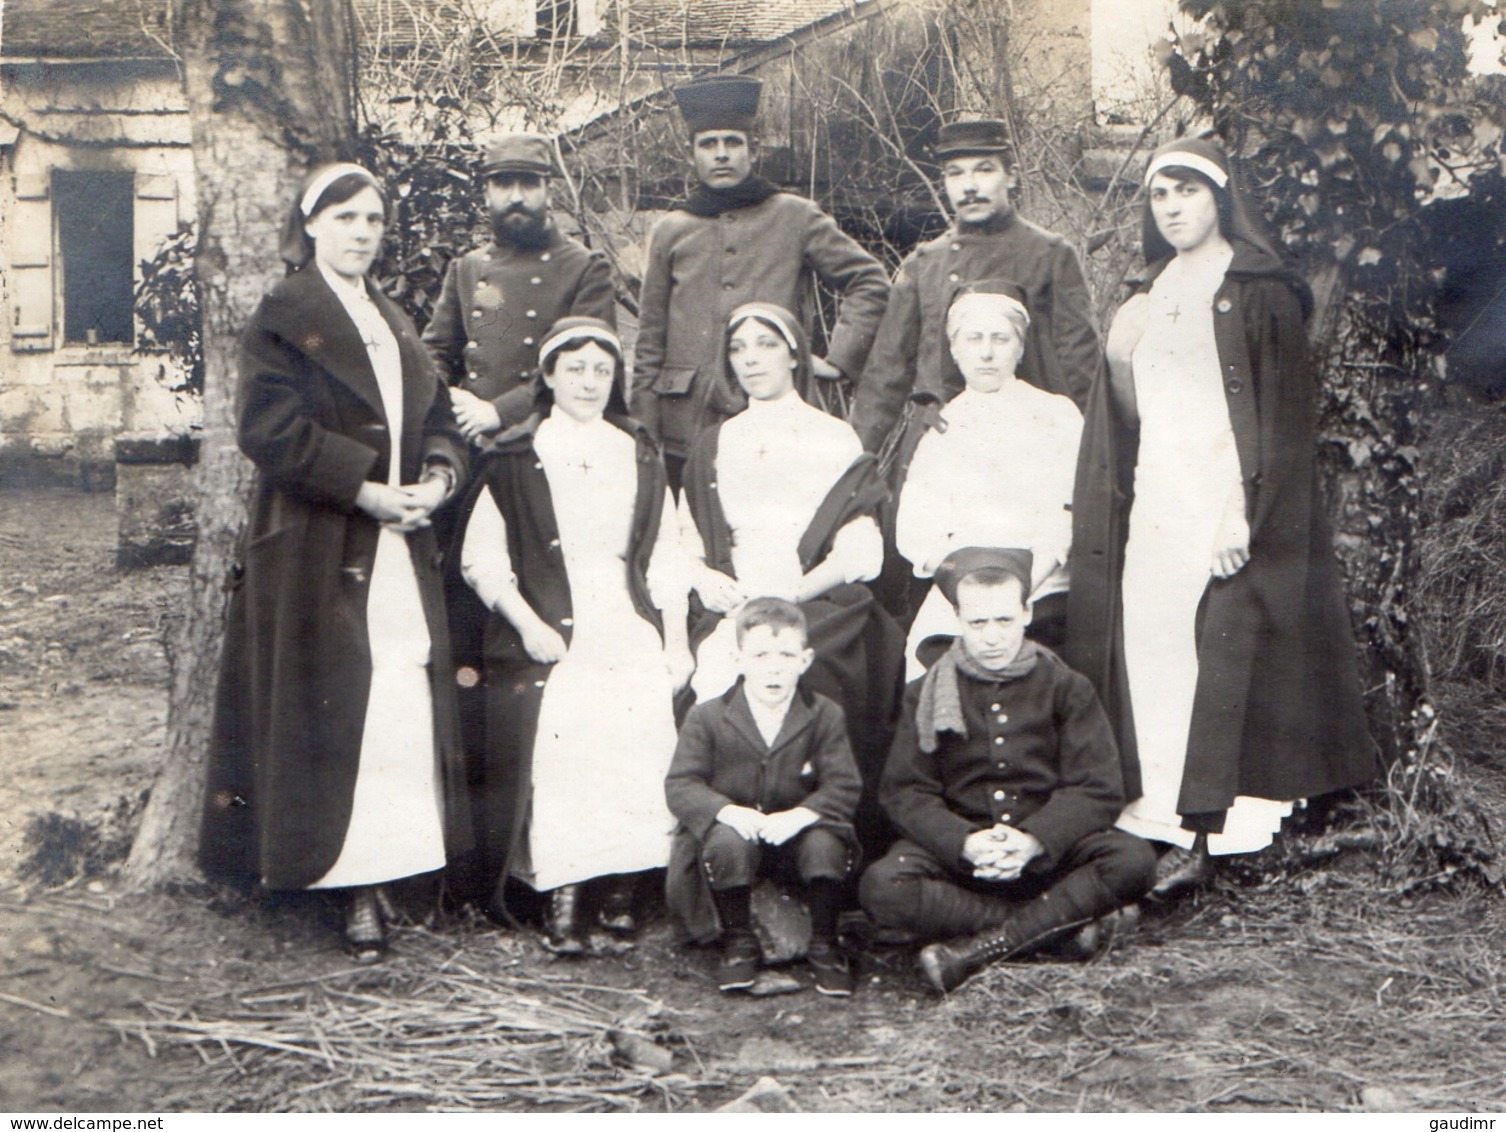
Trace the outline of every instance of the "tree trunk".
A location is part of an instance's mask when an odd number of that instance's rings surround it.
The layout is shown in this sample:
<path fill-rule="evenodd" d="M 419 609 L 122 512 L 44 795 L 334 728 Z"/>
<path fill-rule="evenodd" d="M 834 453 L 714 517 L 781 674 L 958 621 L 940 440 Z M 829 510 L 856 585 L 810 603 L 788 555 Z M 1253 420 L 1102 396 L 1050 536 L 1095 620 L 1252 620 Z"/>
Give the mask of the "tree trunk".
<path fill-rule="evenodd" d="M 198 535 L 186 604 L 167 628 L 166 646 L 171 678 L 165 757 L 126 866 L 128 882 L 135 887 L 157 886 L 191 878 L 227 601 L 226 579 L 233 565 L 254 471 L 235 446 L 236 344 L 259 299 L 284 273 L 277 246 L 301 177 L 317 163 L 348 158 L 353 152 L 353 22 L 346 0 L 308 4 L 298 0 L 176 0 L 174 18 L 192 128 L 199 236 L 196 262 L 205 358 L 204 425 L 195 488 Z"/>

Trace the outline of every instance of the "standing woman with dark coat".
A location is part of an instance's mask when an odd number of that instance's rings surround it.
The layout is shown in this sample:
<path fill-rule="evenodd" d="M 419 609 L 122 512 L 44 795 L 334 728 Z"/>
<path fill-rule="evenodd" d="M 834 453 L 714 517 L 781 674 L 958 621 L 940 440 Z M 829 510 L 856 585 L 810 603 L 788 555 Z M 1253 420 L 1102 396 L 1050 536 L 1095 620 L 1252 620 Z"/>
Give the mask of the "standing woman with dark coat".
<path fill-rule="evenodd" d="M 239 446 L 258 467 L 243 560 L 229 615 L 200 850 L 202 866 L 212 875 L 253 876 L 270 889 L 347 889 L 346 944 L 358 961 L 374 962 L 385 952 L 381 883 L 438 869 L 467 845 L 468 830 L 436 546 L 429 515 L 452 495 L 464 470 L 464 450 L 447 394 L 409 320 L 365 277 L 385 228 L 386 200 L 372 175 L 358 166 L 341 163 L 313 171 L 288 221 L 281 254 L 296 269 L 261 302 L 240 342 Z"/>
<path fill-rule="evenodd" d="M 1067 660 L 1094 682 L 1117 730 L 1130 802 L 1118 826 L 1170 847 L 1162 858 L 1155 892 L 1163 897 L 1208 881 L 1214 855 L 1254 851 L 1269 844 L 1294 801 L 1362 783 L 1375 775 L 1377 760 L 1366 730 L 1349 617 L 1315 471 L 1317 381 L 1308 359 L 1304 322 L 1312 300 L 1305 284 L 1285 266 L 1236 187 L 1228 157 L 1215 141 L 1182 138 L 1157 150 L 1147 167 L 1146 283 L 1119 309 L 1107 341 L 1110 372 L 1094 391 L 1087 410 L 1073 511 L 1073 574 L 1069 600 Z"/>

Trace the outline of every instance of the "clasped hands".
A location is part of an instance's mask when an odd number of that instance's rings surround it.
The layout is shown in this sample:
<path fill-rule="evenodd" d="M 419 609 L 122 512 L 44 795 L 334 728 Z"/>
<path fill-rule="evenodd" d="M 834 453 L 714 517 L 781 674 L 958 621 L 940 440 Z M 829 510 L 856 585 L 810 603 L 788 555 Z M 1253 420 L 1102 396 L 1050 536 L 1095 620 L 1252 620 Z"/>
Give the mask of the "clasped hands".
<path fill-rule="evenodd" d="M 1000 823 L 989 828 L 973 832 L 963 842 L 962 857 L 972 868 L 974 877 L 983 880 L 1008 881 L 1018 879 L 1029 862 L 1044 852 L 1044 848 L 1034 835 L 1011 826 Z"/>
<path fill-rule="evenodd" d="M 717 821 L 730 827 L 747 841 L 762 841 L 772 846 L 782 845 L 819 820 L 820 815 L 805 806 L 797 806 L 788 810 L 767 814 L 749 807 L 729 803 L 718 812 Z"/>
<path fill-rule="evenodd" d="M 380 522 L 384 527 L 406 533 L 418 530 L 431 525 L 430 515 L 446 499 L 447 485 L 444 480 L 437 478 L 398 487 L 372 481 L 363 483 L 355 499 L 355 505 Z"/>

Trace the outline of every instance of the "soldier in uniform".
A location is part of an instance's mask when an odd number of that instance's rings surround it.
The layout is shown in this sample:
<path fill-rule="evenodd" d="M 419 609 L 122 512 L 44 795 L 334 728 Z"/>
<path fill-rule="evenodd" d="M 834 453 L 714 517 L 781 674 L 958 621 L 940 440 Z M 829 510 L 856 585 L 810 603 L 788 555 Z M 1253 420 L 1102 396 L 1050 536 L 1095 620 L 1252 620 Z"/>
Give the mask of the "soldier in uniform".
<path fill-rule="evenodd" d="M 450 263 L 434 315 L 422 336 L 450 383 L 452 403 L 461 428 L 473 443 L 525 418 L 532 409 L 534 372 L 540 340 L 551 325 L 567 316 L 592 316 L 615 325 L 614 289 L 606 258 L 560 232 L 549 214 L 549 180 L 554 171 L 549 140 L 535 133 L 510 133 L 496 138 L 488 147 L 478 169 L 494 239 Z"/>
<path fill-rule="evenodd" d="M 650 234 L 632 387 L 632 411 L 662 443 L 671 483 L 678 491 L 681 468 L 698 431 L 738 413 L 747 403 L 739 387 L 724 380 L 723 338 L 729 314 L 741 305 L 759 300 L 795 312 L 809 330 L 813 313 L 812 273 L 842 297 L 839 314 L 827 337 L 826 356 L 811 359 L 813 375 L 820 378 L 856 377 L 862 370 L 890 290 L 882 266 L 810 200 L 781 191 L 751 170 L 758 144 L 753 124 L 763 83 L 748 76 L 715 76 L 683 85 L 674 92 L 688 128 L 699 185 L 682 204 L 657 221 Z"/>
<path fill-rule="evenodd" d="M 855 394 L 851 421 L 867 451 L 879 451 L 911 397 L 947 402 L 964 388 L 963 379 L 949 355 L 945 332 L 946 316 L 955 292 L 967 284 L 987 279 L 1010 279 L 1022 287 L 1031 320 L 1018 376 L 1043 390 L 1068 396 L 1083 407 L 1102 359 L 1088 286 L 1077 254 L 1066 240 L 1019 217 L 1009 199 L 1016 182 L 1011 149 L 1002 120 L 984 119 L 947 124 L 940 129 L 934 154 L 941 165 L 943 185 L 955 213 L 954 225 L 939 237 L 918 246 L 898 268 L 891 298 Z"/>

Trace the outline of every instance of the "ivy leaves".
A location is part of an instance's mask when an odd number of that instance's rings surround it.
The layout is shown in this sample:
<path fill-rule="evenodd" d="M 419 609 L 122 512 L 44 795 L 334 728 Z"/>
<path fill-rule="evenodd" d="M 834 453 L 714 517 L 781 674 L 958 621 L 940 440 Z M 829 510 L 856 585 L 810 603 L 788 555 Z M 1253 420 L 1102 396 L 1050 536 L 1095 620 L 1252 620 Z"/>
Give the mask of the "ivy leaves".
<path fill-rule="evenodd" d="M 1209 112 L 1219 134 L 1248 159 L 1272 220 L 1289 250 L 1310 261 L 1329 261 L 1376 275 L 1375 284 L 1403 281 L 1415 267 L 1418 211 L 1435 201 L 1467 195 L 1478 175 L 1505 171 L 1506 81 L 1469 74 L 1465 25 L 1495 12 L 1482 0 L 1184 0 L 1183 9 L 1202 21 L 1202 30 L 1169 43 L 1163 54 L 1173 86 Z"/>

